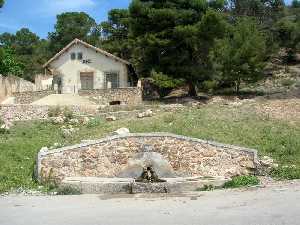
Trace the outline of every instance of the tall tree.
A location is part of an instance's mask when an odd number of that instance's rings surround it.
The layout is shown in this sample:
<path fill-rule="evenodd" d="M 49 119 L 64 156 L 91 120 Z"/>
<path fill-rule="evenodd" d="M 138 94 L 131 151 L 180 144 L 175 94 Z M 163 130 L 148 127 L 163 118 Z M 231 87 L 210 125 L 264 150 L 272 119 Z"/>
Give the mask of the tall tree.
<path fill-rule="evenodd" d="M 17 74 L 25 79 L 33 81 L 35 74 L 39 73 L 42 69 L 41 65 L 43 60 L 43 62 L 50 56 L 45 51 L 41 51 L 41 42 L 45 42 L 45 40 L 41 41 L 37 35 L 26 28 L 22 28 L 14 34 L 4 33 L 0 35 L 0 42 L 3 47 L 12 50 L 14 54 L 13 55 L 14 58 L 23 65 L 22 68 L 22 74 Z"/>
<path fill-rule="evenodd" d="M 298 0 L 293 0 L 291 6 L 294 8 L 300 8 L 300 1 Z"/>
<path fill-rule="evenodd" d="M 53 54 L 60 50 L 73 40 L 77 38 L 90 42 L 91 44 L 95 44 L 95 42 L 99 36 L 99 32 L 96 30 L 97 26 L 95 20 L 87 14 L 83 12 L 66 12 L 68 13 L 63 13 L 57 16 L 57 22 L 55 26 L 55 32 L 49 33 L 48 37 L 50 42 L 50 49 Z"/>
<path fill-rule="evenodd" d="M 129 59 L 131 55 L 131 46 L 129 38 L 129 11 L 126 9 L 114 9 L 109 12 L 108 16 L 108 20 L 101 23 L 100 25 L 102 41 L 101 42 L 101 47 L 112 53 L 117 55 L 122 58 Z"/>
<path fill-rule="evenodd" d="M 15 55 L 14 51 L 12 49 L 5 47 L 1 47 L 0 50 L 0 74 L 5 76 L 8 75 L 22 76 L 23 72 L 23 69 L 24 65 L 19 61 Z"/>
<path fill-rule="evenodd" d="M 204 0 L 180 1 L 175 0 L 155 1 L 146 0 L 142 1 L 138 0 L 134 0 L 130 6 L 130 35 L 135 38 L 135 43 L 132 62 L 133 61 L 140 75 L 148 77 L 153 70 L 166 76 L 178 79 L 182 78 L 186 80 L 190 87 L 190 94 L 195 96 L 195 84 L 203 79 L 206 74 L 208 53 L 213 44 L 215 38 L 223 34 L 224 28 L 224 22 L 221 15 L 215 11 L 208 10 L 210 6 L 208 1 Z M 217 3 L 216 7 L 221 7 Z"/>
<path fill-rule="evenodd" d="M 218 79 L 220 83 L 225 83 L 235 86 L 236 93 L 239 93 L 241 84 L 255 82 L 263 78 L 263 73 L 264 63 L 266 59 L 266 40 L 264 35 L 258 28 L 255 21 L 245 18 L 239 20 L 236 26 L 233 26 L 232 30 L 225 38 L 218 40 L 211 54 L 211 59 L 215 68 L 215 72 L 219 75 Z"/>
<path fill-rule="evenodd" d="M 5 2 L 4 0 L 0 0 L 0 8 L 2 8 Z"/>

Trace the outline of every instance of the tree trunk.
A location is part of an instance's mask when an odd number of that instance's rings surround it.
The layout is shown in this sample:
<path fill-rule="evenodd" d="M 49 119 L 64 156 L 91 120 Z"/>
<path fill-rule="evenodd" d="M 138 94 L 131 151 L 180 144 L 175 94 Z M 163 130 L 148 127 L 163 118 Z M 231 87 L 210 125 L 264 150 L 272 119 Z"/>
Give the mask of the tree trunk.
<path fill-rule="evenodd" d="M 188 83 L 189 89 L 188 94 L 190 95 L 188 96 L 196 97 L 197 96 L 197 92 L 194 84 L 192 83 L 194 82 L 190 82 Z"/>
<path fill-rule="evenodd" d="M 241 82 L 240 81 L 236 81 L 235 84 L 235 90 L 237 95 L 241 94 L 240 93 L 240 86 Z"/>

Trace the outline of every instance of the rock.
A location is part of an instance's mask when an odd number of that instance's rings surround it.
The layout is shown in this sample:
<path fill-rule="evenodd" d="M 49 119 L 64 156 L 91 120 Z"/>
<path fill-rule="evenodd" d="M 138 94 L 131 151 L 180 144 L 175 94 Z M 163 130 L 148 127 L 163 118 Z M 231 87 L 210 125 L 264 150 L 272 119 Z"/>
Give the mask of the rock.
<path fill-rule="evenodd" d="M 144 112 L 140 113 L 139 112 L 137 116 L 138 118 L 151 117 L 154 115 L 153 111 L 150 109 L 149 109 Z"/>
<path fill-rule="evenodd" d="M 64 122 L 64 118 L 60 116 L 58 117 L 52 117 L 50 118 L 52 122 L 52 123 L 57 124 L 63 124 Z"/>
<path fill-rule="evenodd" d="M 83 117 L 82 122 L 83 125 L 87 125 L 90 121 L 90 118 L 88 117 Z"/>
<path fill-rule="evenodd" d="M 7 124 L 3 124 L 3 126 L 2 124 L 0 128 L 4 130 L 9 130 L 10 128 Z"/>
<path fill-rule="evenodd" d="M 70 128 L 68 129 L 62 129 L 62 134 L 64 138 L 70 137 L 71 136 L 78 131 L 80 130 L 77 128 Z"/>
<path fill-rule="evenodd" d="M 74 124 L 79 124 L 79 120 L 77 119 L 71 119 L 69 122 L 69 123 Z"/>
<path fill-rule="evenodd" d="M 274 161 L 271 157 L 267 156 L 265 156 L 260 160 L 260 164 L 265 167 L 273 167 L 274 163 Z"/>
<path fill-rule="evenodd" d="M 106 119 L 106 121 L 116 121 L 118 119 L 114 116 L 107 116 Z"/>
<path fill-rule="evenodd" d="M 125 135 L 130 133 L 130 130 L 127 128 L 121 128 L 113 132 L 114 135 Z"/>

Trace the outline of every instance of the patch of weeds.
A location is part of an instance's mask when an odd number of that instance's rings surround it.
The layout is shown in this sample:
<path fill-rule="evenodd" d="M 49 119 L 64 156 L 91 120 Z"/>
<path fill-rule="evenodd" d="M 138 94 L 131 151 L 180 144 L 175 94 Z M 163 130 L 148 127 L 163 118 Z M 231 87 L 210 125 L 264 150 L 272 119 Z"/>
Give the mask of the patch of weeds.
<path fill-rule="evenodd" d="M 176 118 L 174 114 L 167 114 L 163 116 L 163 120 L 164 122 L 169 124 L 173 122 L 174 122 L 174 121 Z"/>
<path fill-rule="evenodd" d="M 212 191 L 216 189 L 218 189 L 212 185 L 204 185 L 203 187 L 195 189 L 197 190 L 195 191 Z"/>
<path fill-rule="evenodd" d="M 102 121 L 102 119 L 97 117 L 98 118 L 94 118 L 90 120 L 86 126 L 89 128 L 91 128 L 96 127 L 100 125 Z"/>
<path fill-rule="evenodd" d="M 300 179 L 300 168 L 295 166 L 279 166 L 281 167 L 274 168 L 271 170 L 270 175 L 275 178 L 278 179 L 288 179 L 286 180 Z"/>
<path fill-rule="evenodd" d="M 51 117 L 57 117 L 61 115 L 61 111 L 62 111 L 60 107 L 58 106 L 53 106 L 55 107 L 50 107 L 48 111 L 48 116 Z"/>
<path fill-rule="evenodd" d="M 64 119 L 65 117 L 67 121 L 69 121 L 74 118 L 74 114 L 72 110 L 67 107 L 65 107 L 62 112 L 62 113 L 64 117 Z"/>
<path fill-rule="evenodd" d="M 63 186 L 59 187 L 55 190 L 58 196 L 59 195 L 80 195 L 82 194 L 80 190 L 77 188 L 69 186 Z"/>
<path fill-rule="evenodd" d="M 232 180 L 231 181 L 227 181 L 224 185 L 224 188 L 231 188 L 248 187 L 258 185 L 260 183 L 259 179 L 255 176 L 239 176 L 232 178 Z"/>

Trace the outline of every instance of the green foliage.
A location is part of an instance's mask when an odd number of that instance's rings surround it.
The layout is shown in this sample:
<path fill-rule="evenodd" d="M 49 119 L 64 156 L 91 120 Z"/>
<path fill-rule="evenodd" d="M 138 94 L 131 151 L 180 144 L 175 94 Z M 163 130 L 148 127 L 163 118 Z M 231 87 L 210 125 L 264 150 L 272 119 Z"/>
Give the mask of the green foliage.
<path fill-rule="evenodd" d="M 291 6 L 294 8 L 300 8 L 300 1 L 298 0 L 293 0 Z"/>
<path fill-rule="evenodd" d="M 233 27 L 231 32 L 223 39 L 218 40 L 211 55 L 211 60 L 214 65 L 215 71 L 219 74 L 218 81 L 234 85 L 237 93 L 239 93 L 242 82 L 248 83 L 252 83 L 264 78 L 262 71 L 264 67 L 266 58 L 266 40 L 264 35 L 260 32 L 256 23 L 250 19 L 242 19 L 238 21 L 237 25 Z"/>
<path fill-rule="evenodd" d="M 95 20 L 85 13 L 83 12 L 68 12 L 57 15 L 57 22 L 55 26 L 55 31 L 50 33 L 48 38 L 50 43 L 49 45 L 52 54 L 55 54 L 76 38 L 86 41 L 90 42 L 91 44 L 95 44 L 95 42 L 99 33 L 96 28 L 97 28 Z"/>
<path fill-rule="evenodd" d="M 61 115 L 61 111 L 62 113 L 61 107 L 57 106 L 52 106 L 54 107 L 50 107 L 48 111 L 48 116 L 51 117 L 57 117 Z"/>
<path fill-rule="evenodd" d="M 300 130 L 299 121 L 292 124 L 263 117 L 255 114 L 253 105 L 237 107 L 227 107 L 216 105 L 210 105 L 197 109 L 188 109 L 172 113 L 159 113 L 155 118 L 135 119 L 130 118 L 110 123 L 100 119 L 94 126 L 78 125 L 79 131 L 75 134 L 64 139 L 58 131 L 61 126 L 47 122 L 20 122 L 11 128 L 9 134 L 0 135 L 0 192 L 4 192 L 12 188 L 22 187 L 27 188 L 33 188 L 39 186 L 32 178 L 37 152 L 44 146 L 53 146 L 54 143 L 59 143 L 65 146 L 80 143 L 81 140 L 92 140 L 104 137 L 121 127 L 127 127 L 132 133 L 157 132 L 166 132 L 225 143 L 257 149 L 260 155 L 271 155 L 279 164 L 286 165 L 295 164 L 298 169 L 300 166 Z"/>
<path fill-rule="evenodd" d="M 271 176 L 278 179 L 285 179 L 289 180 L 296 179 L 300 179 L 300 167 L 292 166 L 281 166 L 277 168 L 273 168 L 271 172 L 270 173 Z"/>
<path fill-rule="evenodd" d="M 70 108 L 66 107 L 65 106 L 62 110 L 62 114 L 64 118 L 65 116 L 66 121 L 68 121 L 74 118 L 74 114 L 72 110 Z"/>
<path fill-rule="evenodd" d="M 224 188 L 231 188 L 248 187 L 258 185 L 260 182 L 258 178 L 254 176 L 239 176 L 232 178 L 232 180 L 227 182 L 224 184 Z"/>
<path fill-rule="evenodd" d="M 20 76 L 22 75 L 24 66 L 17 58 L 14 51 L 12 49 L 8 48 L 0 48 L 0 74 L 7 75 L 12 74 L 10 75 Z"/>
<path fill-rule="evenodd" d="M 98 127 L 103 121 L 101 118 L 97 117 L 92 119 L 88 122 L 87 127 L 89 128 Z"/>
<path fill-rule="evenodd" d="M 175 79 L 171 77 L 160 72 L 158 74 L 157 72 L 153 70 L 151 73 L 151 77 L 153 78 L 154 82 L 154 84 L 161 88 L 170 89 L 177 87 L 184 84 L 184 80 L 182 79 Z"/>
<path fill-rule="evenodd" d="M 4 0 L 0 0 L 0 8 L 2 8 L 5 2 Z"/>
<path fill-rule="evenodd" d="M 205 91 L 211 93 L 215 90 L 216 90 L 218 86 L 218 82 L 215 80 L 206 80 L 208 81 L 204 81 L 201 85 L 201 88 Z"/>

